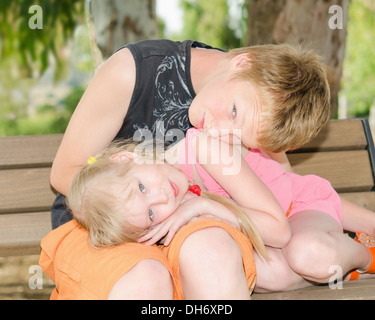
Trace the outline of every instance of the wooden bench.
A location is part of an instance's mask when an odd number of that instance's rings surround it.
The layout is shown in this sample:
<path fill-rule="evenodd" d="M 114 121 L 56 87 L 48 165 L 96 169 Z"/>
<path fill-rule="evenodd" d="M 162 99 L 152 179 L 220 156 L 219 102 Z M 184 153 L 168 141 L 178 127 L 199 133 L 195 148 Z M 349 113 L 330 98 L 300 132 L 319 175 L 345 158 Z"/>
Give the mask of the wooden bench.
<path fill-rule="evenodd" d="M 50 168 L 63 135 L 42 135 L 36 136 L 0 137 L 0 256 L 6 256 L 40 254 L 40 240 L 51 230 L 50 207 L 55 197 L 49 183 Z M 374 148 L 367 120 L 353 119 L 355 120 L 331 120 L 328 125 L 315 140 L 289 155 L 290 160 L 296 172 L 302 174 L 314 173 L 328 179 L 336 189 L 340 193 L 350 200 L 375 211 L 374 172 Z M 252 295 L 254 299 L 312 299 L 324 297 L 321 290 L 335 299 L 340 297 L 359 298 L 375 298 L 375 281 L 359 281 L 344 285 L 346 290 L 331 290 L 326 287 L 316 287 L 285 293 L 259 294 Z M 348 287 L 350 296 L 343 295 Z"/>

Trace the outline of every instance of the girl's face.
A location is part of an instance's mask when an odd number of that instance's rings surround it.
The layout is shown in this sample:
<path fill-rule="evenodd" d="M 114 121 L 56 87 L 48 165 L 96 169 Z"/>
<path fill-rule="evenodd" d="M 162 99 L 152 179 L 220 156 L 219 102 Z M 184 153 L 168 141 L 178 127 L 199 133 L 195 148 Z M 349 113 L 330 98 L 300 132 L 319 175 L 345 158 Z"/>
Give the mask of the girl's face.
<path fill-rule="evenodd" d="M 233 79 L 233 73 L 229 72 L 213 79 L 200 90 L 194 99 L 189 109 L 189 118 L 192 125 L 201 130 L 208 132 L 211 136 L 223 138 L 229 137 L 229 142 L 238 143 L 241 141 L 248 147 L 255 148 L 259 148 L 257 141 L 257 134 L 259 126 L 261 110 L 261 104 L 256 91 L 256 87 L 248 81 L 240 79 Z"/>
<path fill-rule="evenodd" d="M 179 206 L 188 190 L 188 181 L 183 173 L 171 165 L 167 164 L 143 164 L 137 165 L 131 169 L 129 186 L 134 193 L 129 200 L 124 206 L 124 213 L 128 222 L 133 225 L 142 229 L 146 229 L 163 221 L 171 215 Z"/>

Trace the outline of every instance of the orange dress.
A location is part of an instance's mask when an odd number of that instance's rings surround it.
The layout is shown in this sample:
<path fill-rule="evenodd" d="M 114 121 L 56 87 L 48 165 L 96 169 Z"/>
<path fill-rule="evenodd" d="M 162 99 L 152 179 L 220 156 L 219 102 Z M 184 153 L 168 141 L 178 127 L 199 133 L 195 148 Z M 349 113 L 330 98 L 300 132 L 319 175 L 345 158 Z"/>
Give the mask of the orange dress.
<path fill-rule="evenodd" d="M 55 283 L 56 287 L 51 296 L 51 299 L 72 300 L 81 300 L 85 299 L 94 300 L 98 299 L 102 300 L 106 299 L 115 283 L 125 274 L 139 262 L 145 259 L 154 259 L 160 261 L 169 269 L 168 261 L 160 248 L 153 246 L 148 246 L 137 243 L 127 243 L 117 246 L 99 249 L 94 249 L 87 242 L 88 232 L 82 228 L 73 220 L 52 231 L 43 238 L 41 244 L 42 249 L 40 257 L 39 263 L 43 270 L 51 280 Z"/>
<path fill-rule="evenodd" d="M 177 232 L 169 246 L 164 247 L 163 251 L 167 256 L 172 272 L 172 278 L 174 279 L 176 292 L 174 294 L 180 299 L 184 299 L 184 297 L 179 272 L 179 256 L 180 250 L 185 239 L 191 234 L 196 231 L 212 227 L 218 227 L 224 229 L 234 240 L 241 250 L 244 269 L 248 284 L 249 290 L 249 294 L 251 294 L 256 284 L 256 268 L 253 256 L 253 248 L 249 239 L 239 230 L 223 222 L 211 219 L 206 219 L 193 222 L 185 226 L 178 232 Z"/>
<path fill-rule="evenodd" d="M 53 300 L 59 299 L 63 300 L 106 299 L 115 283 L 127 272 L 139 262 L 145 259 L 154 259 L 164 264 L 168 269 L 172 278 L 174 288 L 173 298 L 177 300 L 184 299 L 179 272 L 179 253 L 184 240 L 195 231 L 211 227 L 219 227 L 227 231 L 229 235 L 233 238 L 241 250 L 244 268 L 250 292 L 251 293 L 255 285 L 256 275 L 255 263 L 253 257 L 253 248 L 248 238 L 241 232 L 232 226 L 216 220 L 207 219 L 196 221 L 185 226 L 176 234 L 169 246 L 148 246 L 138 243 L 125 243 L 121 245 L 102 249 L 95 249 L 89 246 L 87 239 L 89 233 L 82 228 L 73 220 L 52 231 L 42 239 L 41 245 L 42 249 L 39 262 L 43 270 L 51 280 L 55 283 L 56 287 L 51 296 Z"/>

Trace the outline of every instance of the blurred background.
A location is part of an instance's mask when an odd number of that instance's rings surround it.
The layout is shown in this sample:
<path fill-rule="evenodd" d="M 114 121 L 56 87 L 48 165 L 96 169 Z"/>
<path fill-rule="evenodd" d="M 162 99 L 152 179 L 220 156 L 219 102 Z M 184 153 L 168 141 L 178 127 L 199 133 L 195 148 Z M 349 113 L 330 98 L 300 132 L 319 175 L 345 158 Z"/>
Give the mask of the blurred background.
<path fill-rule="evenodd" d="M 224 49 L 257 44 L 286 42 L 299 43 L 314 48 L 323 56 L 328 68 L 332 94 L 332 118 L 373 117 L 371 110 L 375 108 L 375 0 L 216 0 L 16 0 L 12 1 L 0 0 L 0 136 L 57 133 L 63 133 L 68 121 L 88 83 L 99 64 L 123 44 L 149 38 L 169 38 L 175 40 L 194 39 Z"/>
<path fill-rule="evenodd" d="M 267 43 L 298 43 L 315 49 L 321 54 L 327 66 L 332 93 L 331 110 L 332 118 L 367 117 L 375 133 L 375 0 L 164 0 L 0 0 L 0 136 L 28 135 L 54 133 L 63 133 L 74 109 L 98 66 L 118 48 L 127 43 L 154 38 L 168 38 L 174 40 L 194 39 L 224 49 Z M 38 256 L 0 258 L 0 299 L 48 299 L 53 287 L 52 283 L 45 279 L 43 290 L 31 290 L 28 285 L 30 265 L 38 264 Z"/>

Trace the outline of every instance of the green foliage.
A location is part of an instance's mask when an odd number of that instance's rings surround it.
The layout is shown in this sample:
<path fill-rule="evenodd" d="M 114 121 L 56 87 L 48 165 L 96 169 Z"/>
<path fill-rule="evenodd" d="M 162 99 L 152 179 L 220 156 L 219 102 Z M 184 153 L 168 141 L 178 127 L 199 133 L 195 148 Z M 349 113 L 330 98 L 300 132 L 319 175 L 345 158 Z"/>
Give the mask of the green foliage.
<path fill-rule="evenodd" d="M 71 115 L 83 93 L 86 79 L 93 70 L 93 65 L 87 29 L 82 23 L 84 19 L 84 0 L 18 0 L 14 1 L 0 1 L 0 99 L 2 103 L 0 110 L 0 136 L 43 134 L 64 132 Z M 44 85 L 55 90 L 58 82 L 64 78 L 64 87 L 70 86 L 72 91 L 64 98 L 59 101 L 54 98 L 55 92 L 48 92 L 48 88 L 35 95 L 39 98 L 46 97 L 51 105 L 43 105 L 39 107 L 32 107 L 31 90 L 43 90 Z M 29 9 L 32 5 L 39 5 L 42 11 L 42 29 L 32 29 L 29 25 L 29 21 L 37 12 Z M 50 75 L 41 82 L 40 77 L 48 69 Z"/>
<path fill-rule="evenodd" d="M 0 35 L 1 39 L 0 54 L 1 59 L 5 59 L 13 55 L 19 55 L 22 61 L 21 65 L 25 67 L 28 75 L 32 75 L 37 67 L 41 73 L 47 68 L 49 61 L 49 54 L 51 53 L 55 56 L 58 63 L 60 62 L 59 55 L 59 48 L 64 44 L 66 39 L 70 38 L 77 23 L 77 17 L 83 17 L 84 4 L 84 0 L 21 0 L 7 1 L 0 1 Z M 36 5 L 40 6 L 42 14 L 42 29 L 32 29 L 29 25 L 29 20 L 32 20 L 37 11 L 29 13 L 29 10 L 32 5 Z"/>
<path fill-rule="evenodd" d="M 213 1 L 201 0 L 179 0 L 183 11 L 184 26 L 182 32 L 184 38 L 194 39 L 222 49 L 228 49 L 242 46 L 244 38 L 241 32 L 237 32 L 240 27 L 238 23 L 236 24 L 231 23 L 230 9 L 227 0 L 217 0 Z M 244 1 L 236 1 L 235 5 L 240 5 L 245 6 Z M 241 23 L 241 18 L 239 18 L 237 22 Z"/>
<path fill-rule="evenodd" d="M 58 107 L 50 105 L 43 105 L 37 108 L 36 112 L 30 116 L 26 112 L 17 114 L 13 113 L 1 122 L 0 131 L 0 136 L 32 135 L 37 134 L 63 133 L 65 130 L 71 116 L 84 92 L 85 88 L 81 87 L 75 87 L 60 103 Z M 12 106 L 14 110 L 17 107 Z"/>
<path fill-rule="evenodd" d="M 342 94 L 347 98 L 349 116 L 368 116 L 370 107 L 375 103 L 375 6 L 372 1 L 364 0 L 351 0 L 349 8 L 348 31 L 346 46 L 346 55 L 344 63 L 344 74 L 342 80 Z"/>
<path fill-rule="evenodd" d="M 84 0 L 0 0 L 0 136 L 53 133 L 63 133 L 69 119 L 84 91 L 84 84 L 75 78 L 68 85 L 81 85 L 55 105 L 42 105 L 33 112 L 28 111 L 28 91 L 36 84 L 36 80 L 49 66 L 51 54 L 56 62 L 55 78 L 61 78 L 63 68 L 71 67 L 82 72 L 92 72 L 93 65 L 87 31 L 84 27 L 77 31 L 76 26 L 84 21 Z M 375 6 L 373 0 L 350 0 L 347 45 L 342 82 L 342 94 L 347 98 L 350 116 L 366 116 L 375 99 Z M 172 37 L 177 40 L 194 39 L 224 49 L 244 46 L 246 28 L 247 0 L 179 0 L 183 10 L 184 28 L 180 35 Z M 43 12 L 43 29 L 30 29 L 28 20 L 34 15 L 28 11 L 31 5 L 39 5 Z M 73 33 L 79 46 L 74 45 L 74 58 L 69 61 L 63 59 L 63 52 L 68 39 L 72 39 Z M 158 25 L 162 35 L 165 28 L 163 21 L 159 20 Z M 237 9 L 234 15 L 233 9 Z"/>

